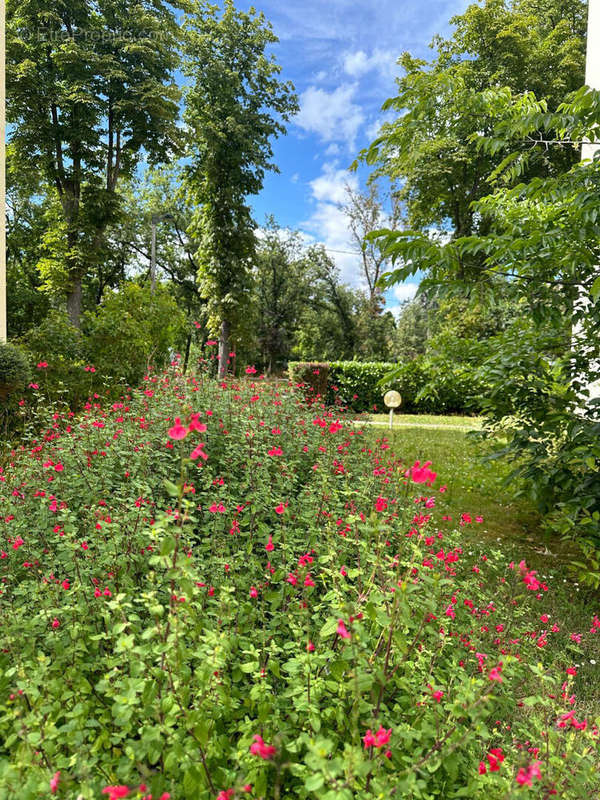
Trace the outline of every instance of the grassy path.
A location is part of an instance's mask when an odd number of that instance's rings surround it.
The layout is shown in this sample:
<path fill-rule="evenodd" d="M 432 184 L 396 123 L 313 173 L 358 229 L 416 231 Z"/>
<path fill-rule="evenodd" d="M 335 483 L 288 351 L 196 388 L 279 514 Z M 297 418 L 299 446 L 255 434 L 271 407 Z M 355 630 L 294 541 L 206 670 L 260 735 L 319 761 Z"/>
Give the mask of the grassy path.
<path fill-rule="evenodd" d="M 574 545 L 544 533 L 539 515 L 533 505 L 524 498 L 515 500 L 505 482 L 511 467 L 502 461 L 481 462 L 478 457 L 484 454 L 483 445 L 468 434 L 480 422 L 471 418 L 442 417 L 434 424 L 435 417 L 422 418 L 424 424 L 417 424 L 418 418 L 411 417 L 409 422 L 390 430 L 371 422 L 368 427 L 369 435 L 376 439 L 386 438 L 394 452 L 410 466 L 416 460 L 431 460 L 438 477 L 435 487 L 447 486 L 446 492 L 432 491 L 439 512 L 453 516 L 457 522 L 462 512 L 483 517 L 483 522 L 467 525 L 463 528 L 465 549 L 486 552 L 492 549 L 502 551 L 507 562 L 525 559 L 553 589 L 544 597 L 543 608 L 553 621 L 557 621 L 571 631 L 588 630 L 592 613 L 597 613 L 600 606 L 600 597 L 579 585 L 567 567 L 570 557 L 581 558 L 581 554 Z M 578 665 L 577 695 L 584 708 L 592 715 L 600 714 L 600 637 L 589 637 L 585 647 L 569 656 Z"/>

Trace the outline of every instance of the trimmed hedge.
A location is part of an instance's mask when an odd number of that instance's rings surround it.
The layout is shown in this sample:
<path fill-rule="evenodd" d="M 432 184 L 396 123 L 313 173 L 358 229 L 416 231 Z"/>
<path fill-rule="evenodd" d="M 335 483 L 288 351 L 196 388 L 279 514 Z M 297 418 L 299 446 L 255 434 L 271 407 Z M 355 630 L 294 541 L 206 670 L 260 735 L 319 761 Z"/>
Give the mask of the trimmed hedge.
<path fill-rule="evenodd" d="M 308 385 L 311 398 L 318 393 L 325 396 L 328 405 L 341 405 L 356 412 L 369 411 L 386 411 L 382 396 L 388 388 L 398 390 L 402 397 L 401 411 L 408 413 L 477 413 L 481 411 L 481 396 L 485 387 L 477 380 L 472 364 L 452 363 L 439 358 L 419 357 L 404 364 L 377 362 L 340 361 L 326 364 L 291 362 L 288 367 L 290 376 L 295 383 L 304 383 Z M 322 388 L 326 379 L 326 391 Z"/>

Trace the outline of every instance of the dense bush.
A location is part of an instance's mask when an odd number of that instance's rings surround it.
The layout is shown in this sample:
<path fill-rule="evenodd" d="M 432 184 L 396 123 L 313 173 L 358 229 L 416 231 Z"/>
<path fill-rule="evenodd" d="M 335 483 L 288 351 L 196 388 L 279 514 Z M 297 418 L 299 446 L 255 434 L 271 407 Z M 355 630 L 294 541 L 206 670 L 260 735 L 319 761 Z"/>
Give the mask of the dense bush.
<path fill-rule="evenodd" d="M 550 796 L 579 800 L 597 790 L 598 730 L 574 702 L 578 678 L 572 666 L 584 639 L 600 633 L 600 621 L 590 608 L 590 631 L 569 631 L 545 617 L 546 585 L 525 565 L 507 564 L 486 548 L 462 548 L 471 519 L 464 509 L 459 524 L 436 517 L 436 477 L 426 466 L 401 464 L 384 441 L 367 440 L 361 430 L 262 381 L 234 384 L 171 375 L 151 376 L 142 390 L 111 405 L 89 404 L 80 418 L 51 413 L 40 441 L 14 454 L 0 476 L 2 507 L 0 556 L 0 797 L 26 800 L 53 795 L 59 798 L 160 797 L 167 791 L 174 800 L 230 800 L 237 797 L 343 800 L 386 797 L 429 798 Z"/>
<path fill-rule="evenodd" d="M 153 295 L 150 290 L 133 283 L 127 283 L 116 292 L 109 293 L 95 313 L 86 315 L 84 330 L 86 334 L 86 349 L 89 360 L 102 375 L 111 375 L 131 386 L 137 385 L 150 367 L 161 368 L 170 362 L 173 348 L 182 346 L 184 338 L 185 317 L 167 288 L 158 285 Z"/>
<path fill-rule="evenodd" d="M 484 390 L 472 366 L 465 363 L 451 363 L 447 359 L 433 356 L 422 356 L 400 365 L 384 362 L 339 361 L 328 364 L 302 364 L 294 361 L 289 364 L 290 375 L 296 383 L 299 375 L 304 375 L 303 381 L 313 387 L 309 379 L 313 368 L 319 367 L 318 378 L 321 382 L 319 391 L 326 396 L 330 405 L 341 405 L 354 411 L 384 411 L 383 395 L 387 389 L 392 388 L 400 392 L 402 399 L 401 410 L 407 413 L 478 413 L 481 408 L 481 395 Z M 322 392 L 322 382 L 327 375 L 327 393 Z"/>
<path fill-rule="evenodd" d="M 29 392 L 24 395 L 28 399 L 37 398 L 40 394 L 53 401 L 60 400 L 71 407 L 76 408 L 97 388 L 97 382 L 91 372 L 84 368 L 89 364 L 85 359 L 85 343 L 81 331 L 72 325 L 66 313 L 53 310 L 39 326 L 28 331 L 20 341 L 29 358 L 32 371 L 34 375 Z"/>
<path fill-rule="evenodd" d="M 319 362 L 290 362 L 288 365 L 288 373 L 290 378 L 294 384 L 303 388 L 307 397 L 311 399 L 322 398 L 326 398 L 329 382 L 329 378 L 330 364 Z"/>
<path fill-rule="evenodd" d="M 147 370 L 165 367 L 174 355 L 174 349 L 184 342 L 184 316 L 166 289 L 158 286 L 155 294 L 133 283 L 124 285 L 119 292 L 109 294 L 95 312 L 85 314 L 81 331 L 72 325 L 66 313 L 58 311 L 51 312 L 38 327 L 33 328 L 17 342 L 28 358 L 33 378 L 22 396 L 18 414 L 12 414 L 11 425 L 14 433 L 28 420 L 28 411 L 33 411 L 42 401 L 56 403 L 75 411 L 96 394 L 119 396 L 129 385 L 138 385 Z"/>
<path fill-rule="evenodd" d="M 0 342 L 0 398 L 3 398 L 11 392 L 18 389 L 23 389 L 30 377 L 29 365 L 26 357 L 21 350 L 12 345 Z"/>

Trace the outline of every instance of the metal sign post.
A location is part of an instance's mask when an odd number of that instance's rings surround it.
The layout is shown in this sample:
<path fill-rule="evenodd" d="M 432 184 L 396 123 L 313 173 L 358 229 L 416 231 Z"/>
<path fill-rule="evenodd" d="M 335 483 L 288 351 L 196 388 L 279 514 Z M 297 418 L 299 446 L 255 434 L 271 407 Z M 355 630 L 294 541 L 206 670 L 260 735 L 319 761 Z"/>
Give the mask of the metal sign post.
<path fill-rule="evenodd" d="M 401 396 L 398 392 L 394 390 L 390 390 L 385 394 L 383 399 L 386 406 L 390 409 L 389 414 L 389 426 L 391 431 L 393 428 L 393 423 L 394 409 L 400 406 L 402 401 Z"/>

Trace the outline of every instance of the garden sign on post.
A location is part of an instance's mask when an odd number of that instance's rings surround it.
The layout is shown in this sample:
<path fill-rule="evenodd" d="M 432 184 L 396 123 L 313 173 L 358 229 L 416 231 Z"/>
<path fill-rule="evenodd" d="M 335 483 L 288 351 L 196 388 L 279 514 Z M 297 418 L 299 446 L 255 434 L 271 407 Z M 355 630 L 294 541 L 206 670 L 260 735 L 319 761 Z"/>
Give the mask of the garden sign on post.
<path fill-rule="evenodd" d="M 393 427 L 393 421 L 394 409 L 400 406 L 402 401 L 401 396 L 398 392 L 394 390 L 390 390 L 385 394 L 383 399 L 385 404 L 390 410 L 389 415 L 390 429 L 394 428 Z"/>

